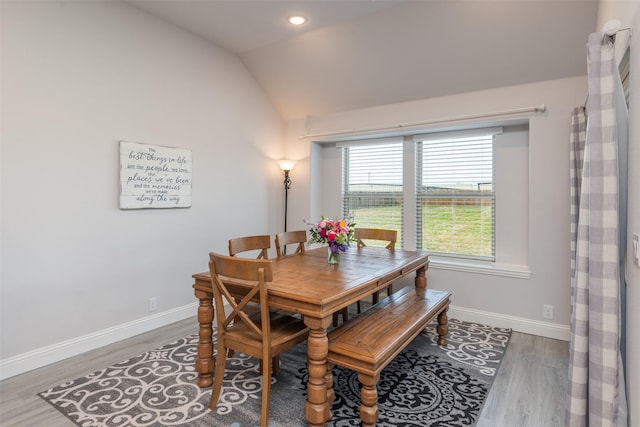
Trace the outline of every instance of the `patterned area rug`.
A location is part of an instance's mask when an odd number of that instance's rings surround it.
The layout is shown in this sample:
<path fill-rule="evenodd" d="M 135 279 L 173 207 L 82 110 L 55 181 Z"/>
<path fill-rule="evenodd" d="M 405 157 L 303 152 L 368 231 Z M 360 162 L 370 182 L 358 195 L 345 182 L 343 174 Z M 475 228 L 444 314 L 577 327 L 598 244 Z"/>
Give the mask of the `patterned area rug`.
<path fill-rule="evenodd" d="M 67 382 L 40 393 L 41 397 L 79 426 L 213 426 L 246 427 L 259 425 L 261 398 L 261 383 L 257 360 L 237 353 L 227 361 L 224 388 L 216 410 L 208 410 L 211 390 L 197 388 L 194 366 L 198 336 L 193 335 L 75 380 Z M 487 394 L 499 367 L 510 337 L 510 330 L 463 322 L 452 319 L 449 323 L 448 345 L 445 349 L 437 346 L 436 324 L 429 325 L 428 332 L 420 335 L 383 370 L 378 386 L 379 426 L 473 426 L 476 422 Z M 281 355 L 281 374 L 272 380 L 272 389 L 269 426 L 307 426 L 303 417 L 307 376 L 305 343 Z M 359 425 L 359 384 L 356 373 L 336 366 L 333 371 L 336 398 L 332 408 L 333 419 L 326 425 L 335 426 Z"/>

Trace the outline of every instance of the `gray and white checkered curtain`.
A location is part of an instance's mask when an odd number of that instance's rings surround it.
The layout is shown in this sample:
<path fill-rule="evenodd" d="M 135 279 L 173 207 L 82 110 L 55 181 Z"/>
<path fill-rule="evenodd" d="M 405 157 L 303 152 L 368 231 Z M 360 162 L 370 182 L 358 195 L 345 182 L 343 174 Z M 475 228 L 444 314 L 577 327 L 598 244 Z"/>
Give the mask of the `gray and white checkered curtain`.
<path fill-rule="evenodd" d="M 586 115 L 584 106 L 575 109 L 572 116 L 571 155 L 571 173 L 572 221 L 577 221 L 571 226 L 575 259 L 572 266 L 572 309 L 569 377 L 565 419 L 566 426 L 617 426 L 620 394 L 619 380 L 622 369 L 620 354 L 620 290 L 617 139 L 616 112 L 614 101 L 615 64 L 614 37 L 599 33 L 589 35 L 587 47 L 588 57 L 588 101 Z"/>
<path fill-rule="evenodd" d="M 571 277 L 575 280 L 575 269 L 578 219 L 579 217 L 580 196 L 584 155 L 584 151 L 586 136 L 586 128 L 587 118 L 585 106 L 575 107 L 572 113 L 571 120 L 570 151 L 570 190 L 571 204 L 570 208 L 571 218 Z"/>

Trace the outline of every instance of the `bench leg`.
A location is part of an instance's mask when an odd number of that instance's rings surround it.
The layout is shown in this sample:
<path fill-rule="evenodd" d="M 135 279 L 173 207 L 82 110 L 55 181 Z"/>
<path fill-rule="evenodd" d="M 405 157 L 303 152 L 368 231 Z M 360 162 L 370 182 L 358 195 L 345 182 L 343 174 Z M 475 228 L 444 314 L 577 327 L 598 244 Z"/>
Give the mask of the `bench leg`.
<path fill-rule="evenodd" d="M 360 373 L 359 372 L 358 377 L 362 385 L 361 392 L 361 399 L 360 416 L 363 427 L 371 427 L 375 426 L 378 416 L 378 411 L 377 400 L 378 396 L 376 387 L 379 380 L 379 375 L 371 376 Z"/>
<path fill-rule="evenodd" d="M 443 311 L 438 314 L 438 323 L 437 330 L 439 338 L 438 339 L 438 345 L 442 346 L 446 346 L 447 342 L 446 337 L 448 333 L 448 318 L 447 314 L 448 308 L 448 304 Z"/>

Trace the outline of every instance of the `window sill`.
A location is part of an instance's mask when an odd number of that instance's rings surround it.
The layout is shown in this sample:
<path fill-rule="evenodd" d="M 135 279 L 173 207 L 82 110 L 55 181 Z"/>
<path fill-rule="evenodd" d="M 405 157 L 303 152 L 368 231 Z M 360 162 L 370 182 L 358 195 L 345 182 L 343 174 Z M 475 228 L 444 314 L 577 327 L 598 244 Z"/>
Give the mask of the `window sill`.
<path fill-rule="evenodd" d="M 429 256 L 429 269 L 435 269 L 481 274 L 526 279 L 530 279 L 531 272 L 528 266 L 508 264 L 500 264 L 488 262 L 475 261 L 456 259 L 442 258 L 444 257 Z"/>

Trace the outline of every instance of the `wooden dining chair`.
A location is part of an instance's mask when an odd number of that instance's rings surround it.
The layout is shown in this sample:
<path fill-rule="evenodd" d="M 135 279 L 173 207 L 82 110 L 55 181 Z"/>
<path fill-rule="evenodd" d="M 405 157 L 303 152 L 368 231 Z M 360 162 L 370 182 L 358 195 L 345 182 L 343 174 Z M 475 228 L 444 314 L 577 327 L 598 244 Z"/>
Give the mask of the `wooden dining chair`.
<path fill-rule="evenodd" d="M 268 250 L 271 245 L 269 235 L 255 235 L 253 236 L 247 236 L 231 239 L 228 242 L 228 250 L 230 256 L 235 256 L 240 253 L 247 252 L 254 252 L 258 251 L 257 254 L 256 259 L 268 259 Z M 228 357 L 233 357 L 233 350 L 229 350 Z M 261 373 L 263 368 L 261 360 L 260 367 Z M 235 301 L 239 302 L 240 300 L 237 296 Z M 274 370 L 278 370 L 277 366 Z M 253 303 L 249 304 L 253 306 Z"/>
<path fill-rule="evenodd" d="M 227 350 L 234 350 L 257 358 L 263 361 L 262 380 L 262 405 L 260 421 L 261 427 L 268 426 L 268 419 L 272 366 L 278 366 L 278 355 L 306 340 L 308 335 L 308 329 L 301 319 L 278 312 L 274 312 L 269 309 L 267 283 L 273 281 L 271 260 L 257 260 L 227 256 L 210 252 L 209 266 L 215 302 L 215 310 L 217 323 L 217 347 L 214 380 L 210 404 L 210 409 L 216 408 L 221 392 L 226 362 Z M 239 284 L 249 290 L 238 303 L 229 287 L 232 283 Z M 249 301 L 259 299 L 260 311 L 246 311 Z M 229 306 L 228 314 L 224 315 L 225 305 Z"/>
<path fill-rule="evenodd" d="M 356 240 L 358 248 L 366 246 L 365 240 L 368 241 L 374 241 L 381 242 L 383 246 L 386 242 L 385 248 L 390 249 L 395 249 L 395 245 L 397 240 L 397 231 L 395 230 L 371 228 L 355 228 L 354 237 Z"/>
<path fill-rule="evenodd" d="M 366 241 L 370 243 L 382 246 L 390 250 L 394 250 L 397 239 L 397 230 L 370 228 L 355 228 L 354 237 L 356 240 L 358 248 L 361 248 L 367 246 Z M 379 301 L 379 292 L 373 294 L 372 301 L 373 305 Z M 387 295 L 391 295 L 393 291 L 392 284 L 387 287 Z M 362 312 L 358 301 L 358 313 Z"/>
<path fill-rule="evenodd" d="M 248 236 L 231 239 L 228 242 L 229 256 L 235 256 L 240 253 L 251 251 L 259 251 L 257 255 L 256 259 L 268 259 L 268 250 L 271 246 L 270 239 L 272 238 L 268 235 L 257 235 L 253 236 Z"/>
<path fill-rule="evenodd" d="M 383 246 L 387 249 L 394 250 L 397 239 L 397 231 L 395 230 L 374 228 L 362 228 L 356 227 L 354 234 L 358 249 L 367 246 L 367 242 L 372 245 Z M 340 312 L 344 322 L 348 320 L 348 309 L 344 309 Z M 375 304 L 379 301 L 379 292 L 375 292 L 372 296 L 372 303 Z M 391 283 L 387 288 L 387 295 L 391 295 L 393 291 Z M 357 301 L 357 313 L 361 313 L 361 302 Z M 336 312 L 333 318 L 333 325 L 336 326 L 338 321 Z"/>
<path fill-rule="evenodd" d="M 293 231 L 278 233 L 275 237 L 275 246 L 278 259 L 286 254 L 286 246 L 290 244 L 297 244 L 294 254 L 301 254 L 305 253 L 305 245 L 307 241 L 307 235 L 305 230 L 298 231 Z"/>

